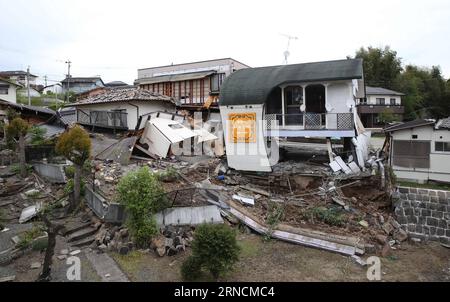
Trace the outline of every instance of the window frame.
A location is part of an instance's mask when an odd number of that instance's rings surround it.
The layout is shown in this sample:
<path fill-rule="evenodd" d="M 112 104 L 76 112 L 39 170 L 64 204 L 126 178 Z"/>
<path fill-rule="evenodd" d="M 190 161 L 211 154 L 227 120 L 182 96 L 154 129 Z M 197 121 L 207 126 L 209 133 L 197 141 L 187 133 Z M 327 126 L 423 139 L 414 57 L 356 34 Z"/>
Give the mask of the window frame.
<path fill-rule="evenodd" d="M 9 88 L 10 86 L 8 85 L 0 84 L 0 95 L 8 95 L 9 93 Z M 6 93 L 2 93 L 2 91 L 6 91 Z"/>
<path fill-rule="evenodd" d="M 434 151 L 438 153 L 450 153 L 450 141 L 435 141 L 435 149 Z M 442 150 L 438 150 L 437 146 L 438 144 L 442 144 Z M 447 150 L 446 148 L 447 146 Z"/>
<path fill-rule="evenodd" d="M 284 88 L 284 100 L 287 107 L 299 107 L 304 104 L 304 97 L 303 92 L 304 94 L 303 87 L 299 85 L 292 85 Z M 294 91 L 296 91 L 300 92 L 301 97 L 299 102 L 296 102 L 294 98 Z M 288 93 L 292 93 L 291 94 L 290 98 L 288 98 Z"/>
<path fill-rule="evenodd" d="M 386 101 L 385 98 L 376 98 L 376 105 L 384 105 L 382 106 L 386 105 Z"/>
<path fill-rule="evenodd" d="M 391 106 L 395 106 L 396 104 L 396 98 L 390 98 L 390 104 Z"/>

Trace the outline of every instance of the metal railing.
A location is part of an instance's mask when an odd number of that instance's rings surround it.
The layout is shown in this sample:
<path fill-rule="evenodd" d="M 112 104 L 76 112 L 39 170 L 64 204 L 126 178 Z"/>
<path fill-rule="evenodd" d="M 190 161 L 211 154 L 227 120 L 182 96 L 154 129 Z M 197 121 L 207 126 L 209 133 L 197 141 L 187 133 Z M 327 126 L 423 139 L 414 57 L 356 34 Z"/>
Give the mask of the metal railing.
<path fill-rule="evenodd" d="M 92 110 L 87 112 L 79 109 L 77 111 L 77 122 L 81 124 L 103 127 L 118 129 L 128 129 L 127 118 L 127 113 L 122 111 L 102 111 Z"/>
<path fill-rule="evenodd" d="M 267 123 L 267 129 L 271 130 L 272 129 L 289 128 L 303 130 L 350 130 L 354 129 L 353 113 L 305 113 L 301 114 L 266 114 L 265 116 Z"/>

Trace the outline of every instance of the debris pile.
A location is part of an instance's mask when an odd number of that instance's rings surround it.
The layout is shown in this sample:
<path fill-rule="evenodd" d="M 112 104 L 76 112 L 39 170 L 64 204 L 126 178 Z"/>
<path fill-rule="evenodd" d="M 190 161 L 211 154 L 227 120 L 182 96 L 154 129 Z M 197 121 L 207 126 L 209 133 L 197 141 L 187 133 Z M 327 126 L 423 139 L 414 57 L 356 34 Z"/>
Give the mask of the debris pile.
<path fill-rule="evenodd" d="M 134 246 L 133 242 L 132 242 L 127 228 L 115 226 L 109 227 L 105 224 L 103 224 L 95 236 L 95 240 L 92 245 L 92 248 L 97 248 L 100 252 L 111 251 L 117 252 L 123 255 L 128 254 L 128 252 L 132 250 Z"/>
<path fill-rule="evenodd" d="M 190 246 L 193 239 L 193 228 L 189 226 L 185 227 L 166 226 L 159 235 L 153 238 L 150 245 L 150 249 L 154 252 L 161 257 L 168 256 L 172 256 L 185 251 L 186 247 Z"/>

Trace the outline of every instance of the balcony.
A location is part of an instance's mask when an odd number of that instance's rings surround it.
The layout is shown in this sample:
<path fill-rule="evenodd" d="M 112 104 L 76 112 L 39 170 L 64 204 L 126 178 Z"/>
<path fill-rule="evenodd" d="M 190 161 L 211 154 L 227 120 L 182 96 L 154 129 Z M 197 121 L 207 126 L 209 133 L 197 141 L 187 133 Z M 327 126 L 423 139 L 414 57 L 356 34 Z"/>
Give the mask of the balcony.
<path fill-rule="evenodd" d="M 124 111 L 100 111 L 96 110 L 86 111 L 79 109 L 77 111 L 77 123 L 88 126 L 113 129 L 116 130 L 128 130 L 127 117 L 127 113 Z"/>
<path fill-rule="evenodd" d="M 404 106 L 400 105 L 387 105 L 375 104 L 359 103 L 357 106 L 358 113 L 366 114 L 369 113 L 380 113 L 384 112 L 389 111 L 394 114 L 403 114 L 404 112 Z"/>
<path fill-rule="evenodd" d="M 265 118 L 267 122 L 267 127 L 266 136 L 307 137 L 305 136 L 318 137 L 330 137 L 334 136 L 349 137 L 354 137 L 354 122 L 353 113 L 303 113 L 301 114 L 266 114 Z"/>

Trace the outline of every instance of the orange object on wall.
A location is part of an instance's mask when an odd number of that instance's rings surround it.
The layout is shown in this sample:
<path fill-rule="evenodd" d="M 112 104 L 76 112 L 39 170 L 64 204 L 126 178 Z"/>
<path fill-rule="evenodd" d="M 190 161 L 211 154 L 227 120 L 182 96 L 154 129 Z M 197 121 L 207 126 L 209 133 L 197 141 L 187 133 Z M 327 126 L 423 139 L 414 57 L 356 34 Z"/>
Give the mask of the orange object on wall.
<path fill-rule="evenodd" d="M 229 131 L 229 142 L 234 143 L 256 143 L 256 113 L 231 113 L 228 115 Z"/>

